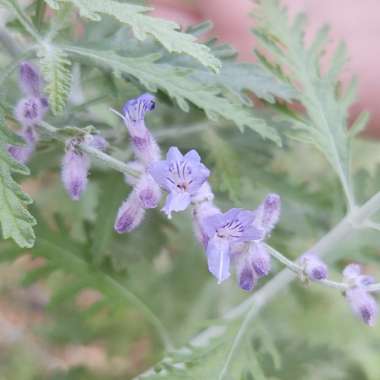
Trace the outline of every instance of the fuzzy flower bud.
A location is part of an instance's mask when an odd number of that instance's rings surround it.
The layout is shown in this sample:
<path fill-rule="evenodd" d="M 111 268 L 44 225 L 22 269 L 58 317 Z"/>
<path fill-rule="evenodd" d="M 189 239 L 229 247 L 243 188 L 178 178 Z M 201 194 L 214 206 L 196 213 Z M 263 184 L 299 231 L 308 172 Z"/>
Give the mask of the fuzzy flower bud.
<path fill-rule="evenodd" d="M 257 274 L 252 266 L 248 256 L 243 253 L 236 261 L 236 272 L 238 284 L 241 289 L 248 292 L 252 291 L 255 286 L 256 286 L 258 278 Z"/>
<path fill-rule="evenodd" d="M 17 145 L 9 145 L 8 150 L 9 154 L 17 161 L 24 164 L 28 162 L 35 149 L 37 140 L 38 140 L 38 136 L 36 132 L 34 127 L 24 127 L 18 135 L 25 141 L 25 145 L 15 146 Z"/>
<path fill-rule="evenodd" d="M 377 319 L 378 313 L 378 306 L 374 297 L 367 292 L 362 288 L 354 288 L 346 291 L 346 298 L 354 314 L 358 316 L 363 322 L 370 326 L 374 326 Z"/>
<path fill-rule="evenodd" d="M 115 231 L 121 234 L 122 233 L 130 232 L 139 226 L 143 219 L 145 213 L 145 209 L 141 205 L 141 203 L 136 191 L 132 191 L 126 201 L 124 201 L 118 211 L 114 226 Z"/>
<path fill-rule="evenodd" d="M 83 153 L 77 149 L 75 140 L 71 140 L 67 145 L 67 149 L 62 162 L 62 171 L 61 175 L 64 186 L 68 193 L 70 197 L 74 200 L 79 200 L 80 196 L 85 190 L 87 185 L 88 179 L 87 179 L 89 167 L 90 162 L 88 157 Z"/>
<path fill-rule="evenodd" d="M 300 264 L 304 267 L 304 271 L 308 278 L 313 281 L 319 281 L 327 278 L 328 274 L 328 269 L 326 264 L 316 255 L 312 253 L 307 253 L 300 257 Z"/>
<path fill-rule="evenodd" d="M 149 94 L 144 94 L 127 102 L 123 108 L 124 120 L 130 135 L 133 149 L 136 156 L 145 166 L 160 159 L 160 150 L 154 138 L 145 125 L 144 120 L 145 114 L 152 111 L 155 107 L 155 99 L 153 95 Z"/>
<path fill-rule="evenodd" d="M 249 258 L 252 266 L 259 279 L 260 278 L 268 275 L 271 269 L 271 257 L 264 245 L 264 244 L 260 243 L 252 242 L 249 248 Z"/>
<path fill-rule="evenodd" d="M 277 223 L 279 219 L 281 211 L 281 200 L 279 195 L 272 193 L 268 194 L 256 211 L 255 226 L 259 227 L 265 231 L 266 235 L 270 234 L 274 227 Z"/>
<path fill-rule="evenodd" d="M 41 84 L 42 86 L 41 76 L 38 70 L 35 66 L 28 62 L 24 62 L 20 64 L 19 81 L 20 87 L 25 96 L 39 97 L 41 93 Z"/>

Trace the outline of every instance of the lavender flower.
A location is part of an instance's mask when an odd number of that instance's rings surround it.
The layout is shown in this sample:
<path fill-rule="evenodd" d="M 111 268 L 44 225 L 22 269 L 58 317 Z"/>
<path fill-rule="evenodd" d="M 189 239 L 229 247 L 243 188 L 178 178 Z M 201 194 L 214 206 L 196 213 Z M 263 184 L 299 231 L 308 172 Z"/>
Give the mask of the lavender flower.
<path fill-rule="evenodd" d="M 258 280 L 258 276 L 252 266 L 252 262 L 250 260 L 249 256 L 243 254 L 236 262 L 236 271 L 238 282 L 239 287 L 244 290 L 248 292 L 252 291 L 256 285 Z"/>
<path fill-rule="evenodd" d="M 208 169 L 202 164 L 199 154 L 194 150 L 190 151 L 183 156 L 177 147 L 171 147 L 168 152 L 166 160 L 151 163 L 148 171 L 154 179 L 163 189 L 169 193 L 163 210 L 170 219 L 172 211 L 182 211 L 186 209 L 191 202 L 193 197 L 196 196 L 201 187 L 205 182 L 210 173 Z"/>
<path fill-rule="evenodd" d="M 310 252 L 307 253 L 300 257 L 300 263 L 303 267 L 305 273 L 310 280 L 315 281 L 319 281 L 327 278 L 328 274 L 328 269 L 326 264 L 316 255 Z"/>
<path fill-rule="evenodd" d="M 19 101 L 15 109 L 15 118 L 24 126 L 34 126 L 41 122 L 48 109 L 48 103 L 46 98 L 42 96 L 41 87 L 42 89 L 42 81 L 40 73 L 35 66 L 27 62 L 25 62 L 20 65 L 20 71 L 19 75 L 20 81 L 20 87 L 25 97 Z"/>
<path fill-rule="evenodd" d="M 208 260 L 209 271 L 217 278 L 219 284 L 230 276 L 230 270 L 229 272 L 232 245 L 235 243 L 257 240 L 261 239 L 263 235 L 262 231 L 253 226 L 255 214 L 251 211 L 234 208 L 223 214 L 218 214 L 207 217 L 204 221 L 204 228 L 207 238 L 207 247 L 206 251 Z"/>
<path fill-rule="evenodd" d="M 79 200 L 80 196 L 85 190 L 87 185 L 88 179 L 87 179 L 89 167 L 90 162 L 88 157 L 82 152 L 78 150 L 77 145 L 77 141 L 73 139 L 69 141 L 67 145 L 67 149 L 62 162 L 62 171 L 61 175 L 64 186 L 70 196 L 74 200 Z"/>
<path fill-rule="evenodd" d="M 145 125 L 144 120 L 145 114 L 155 109 L 155 99 L 153 95 L 147 93 L 128 101 L 123 108 L 124 117 L 123 118 L 128 129 L 131 139 L 134 152 L 137 158 L 146 166 L 153 162 L 160 160 L 160 150 L 154 138 Z"/>
<path fill-rule="evenodd" d="M 346 267 L 343 271 L 343 276 L 346 283 L 351 287 L 345 294 L 347 300 L 354 314 L 361 318 L 363 322 L 370 326 L 374 325 L 377 319 L 378 311 L 378 307 L 375 298 L 367 292 L 366 287 L 374 283 L 373 277 L 362 274 L 362 267 L 358 264 L 354 263 L 346 266 Z"/>
<path fill-rule="evenodd" d="M 281 211 L 281 200 L 279 194 L 269 193 L 259 207 L 256 210 L 255 225 L 259 228 L 263 229 L 268 236 L 274 227 L 277 223 L 279 219 Z"/>
<path fill-rule="evenodd" d="M 358 316 L 363 322 L 370 326 L 374 326 L 377 319 L 378 313 L 378 306 L 374 297 L 367 292 L 362 288 L 359 287 L 348 290 L 346 293 L 346 298 L 354 314 Z"/>
<path fill-rule="evenodd" d="M 24 127 L 18 135 L 24 140 L 25 144 L 23 145 L 9 145 L 8 150 L 9 154 L 17 161 L 24 164 L 28 162 L 35 149 L 38 138 L 37 134 L 34 127 Z"/>
<path fill-rule="evenodd" d="M 115 223 L 114 228 L 118 233 L 130 232 L 140 225 L 143 219 L 146 210 L 142 207 L 141 202 L 138 196 L 136 191 L 132 191 L 126 201 L 124 201 L 118 211 Z"/>

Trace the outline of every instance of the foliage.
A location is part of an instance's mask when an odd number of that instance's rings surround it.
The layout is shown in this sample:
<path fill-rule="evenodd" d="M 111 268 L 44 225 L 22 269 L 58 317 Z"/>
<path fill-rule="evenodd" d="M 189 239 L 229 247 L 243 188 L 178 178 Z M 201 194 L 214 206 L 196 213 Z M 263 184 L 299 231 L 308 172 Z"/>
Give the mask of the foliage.
<path fill-rule="evenodd" d="M 260 0 L 254 11 L 256 36 L 261 46 L 256 53 L 258 63 L 237 62 L 234 48 L 216 39 L 208 39 L 213 27 L 207 21 L 183 31 L 174 23 L 148 15 L 150 8 L 130 1 L 102 0 L 35 0 L 26 9 L 14 0 L 0 0 L 10 13 L 3 30 L 18 42 L 19 50 L 0 50 L 0 110 L 7 122 L 0 118 L 0 217 L 2 236 L 15 240 L 0 242 L 0 303 L 4 312 L 0 317 L 0 337 L 7 306 L 28 319 L 27 327 L 13 335 L 12 348 L 1 340 L 0 378 L 29 379 L 206 379 L 228 380 L 315 379 L 376 380 L 380 378 L 377 349 L 380 343 L 379 329 L 367 330 L 351 316 L 340 292 L 314 285 L 277 286 L 279 275 L 262 280 L 251 296 L 237 289 L 233 273 L 229 282 L 219 286 L 210 278 L 202 248 L 194 238 L 189 213 L 177 213 L 170 222 L 157 210 L 148 211 L 143 225 L 132 234 L 118 235 L 113 229 L 116 210 L 131 190 L 119 168 L 132 157 L 124 126 L 108 109 L 120 109 L 125 101 L 147 91 L 156 94 L 158 108 L 147 117 L 147 124 L 164 151 L 175 144 L 184 152 L 196 148 L 212 172 L 210 181 L 216 194 L 216 203 L 223 211 L 235 206 L 254 209 L 269 191 L 282 194 L 282 218 L 269 243 L 293 259 L 310 248 L 313 242 L 327 235 L 342 218 L 379 191 L 380 173 L 376 155 L 378 143 L 357 142 L 356 136 L 364 129 L 369 116 L 363 112 L 349 128 L 348 113 L 355 96 L 354 82 L 343 91 L 339 78 L 347 54 L 340 44 L 325 71 L 321 69 L 321 61 L 328 37 L 328 28 L 321 28 L 310 45 L 304 44 L 305 16 L 291 20 L 277 0 Z M 17 67 L 27 56 L 42 70 L 51 112 L 45 118 L 52 130 L 41 129 L 38 148 L 27 168 L 8 157 L 7 146 L 22 142 L 12 130 L 18 128 L 11 115 L 20 95 L 17 85 Z M 110 166 L 100 159 L 91 159 L 90 184 L 83 198 L 75 204 L 63 191 L 59 175 L 65 139 L 90 131 L 103 134 L 111 144 L 106 154 L 119 161 Z M 378 232 L 356 227 L 354 219 L 349 235 L 327 253 L 332 278 L 339 278 L 339 272 L 350 261 L 366 262 L 368 271 L 378 278 Z M 98 353 L 81 362 L 67 363 L 67 352 L 76 348 Z M 247 303 L 252 306 L 233 319 L 230 312 Z M 327 164 L 313 149 L 292 140 L 313 144 L 326 157 Z M 31 176 L 20 187 L 12 177 L 19 174 Z M 23 187 L 33 195 L 33 218 L 26 208 L 32 200 L 22 191 Z M 348 201 L 348 212 L 335 176 L 339 177 Z M 52 368 L 56 356 L 65 363 L 65 370 Z M 7 274 L 25 263 L 18 275 Z M 283 267 L 274 261 L 274 274 Z M 372 153 L 354 156 L 355 151 Z M 15 290 L 18 280 L 24 289 Z M 263 106 L 255 108 L 257 97 Z M 45 8 L 45 17 L 36 17 Z"/>

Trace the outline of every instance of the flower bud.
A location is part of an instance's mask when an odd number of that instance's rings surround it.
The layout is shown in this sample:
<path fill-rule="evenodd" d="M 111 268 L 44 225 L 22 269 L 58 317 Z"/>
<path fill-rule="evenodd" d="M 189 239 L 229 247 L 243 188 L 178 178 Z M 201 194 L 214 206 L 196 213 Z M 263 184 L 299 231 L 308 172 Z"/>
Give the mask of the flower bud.
<path fill-rule="evenodd" d="M 40 74 L 38 70 L 35 66 L 28 62 L 23 62 L 20 66 L 19 79 L 20 87 L 23 92 L 25 96 L 39 97 L 41 93 L 41 87 L 42 83 Z"/>
<path fill-rule="evenodd" d="M 8 150 L 9 154 L 17 161 L 24 164 L 28 162 L 35 149 L 37 140 L 38 140 L 38 136 L 36 131 L 34 127 L 24 127 L 18 135 L 25 141 L 25 145 L 15 146 L 17 145 L 9 145 Z"/>
<path fill-rule="evenodd" d="M 374 326 L 377 319 L 378 313 L 378 306 L 375 299 L 367 292 L 362 288 L 354 288 L 346 291 L 346 298 L 354 314 L 358 316 L 363 322 L 370 326 Z"/>
<path fill-rule="evenodd" d="M 47 108 L 42 98 L 36 97 L 27 97 L 29 98 L 24 98 L 20 100 L 16 106 L 15 111 L 15 117 L 20 123 L 22 125 L 26 127 L 31 126 L 35 126 L 41 122 L 46 112 Z"/>
<path fill-rule="evenodd" d="M 279 195 L 272 193 L 268 194 L 262 203 L 258 208 L 256 212 L 257 213 L 255 221 L 255 224 L 266 232 L 266 234 L 270 234 L 270 233 L 279 220 L 281 209 L 281 200 Z"/>
<path fill-rule="evenodd" d="M 144 94 L 129 101 L 123 106 L 124 119 L 130 135 L 133 149 L 137 158 L 146 166 L 160 159 L 160 150 L 154 138 L 145 125 L 144 120 L 145 113 L 152 111 L 155 107 L 155 98 L 149 94 Z"/>
<path fill-rule="evenodd" d="M 141 205 L 141 203 L 135 191 L 132 191 L 126 201 L 123 202 L 118 211 L 114 226 L 115 231 L 121 234 L 121 233 L 130 232 L 139 226 L 143 219 L 145 213 L 145 209 Z"/>
<path fill-rule="evenodd" d="M 157 207 L 161 197 L 161 191 L 159 186 L 153 179 L 150 174 L 144 174 L 140 180 L 137 184 L 135 190 L 143 208 L 146 209 L 151 208 L 155 208 Z"/>
<path fill-rule="evenodd" d="M 72 139 L 68 144 L 68 148 L 64 156 L 62 163 L 62 173 L 61 173 L 63 184 L 69 195 L 73 200 L 79 200 L 81 193 L 85 191 L 88 181 L 87 177 L 90 163 L 88 157 L 83 153 L 77 150 L 74 143 Z"/>
<path fill-rule="evenodd" d="M 328 274 L 328 269 L 326 264 L 316 255 L 312 253 L 307 253 L 300 257 L 300 264 L 304 267 L 304 271 L 308 278 L 313 281 L 319 281 L 327 278 Z"/>
<path fill-rule="evenodd" d="M 271 257 L 264 245 L 265 244 L 253 242 L 250 245 L 248 255 L 249 255 L 251 264 L 259 279 L 260 278 L 268 275 L 271 269 Z"/>
<path fill-rule="evenodd" d="M 245 291 L 249 292 L 253 290 L 257 283 L 258 277 L 250 261 L 250 258 L 247 252 L 243 252 L 235 259 L 236 269 L 236 273 L 239 287 Z"/>

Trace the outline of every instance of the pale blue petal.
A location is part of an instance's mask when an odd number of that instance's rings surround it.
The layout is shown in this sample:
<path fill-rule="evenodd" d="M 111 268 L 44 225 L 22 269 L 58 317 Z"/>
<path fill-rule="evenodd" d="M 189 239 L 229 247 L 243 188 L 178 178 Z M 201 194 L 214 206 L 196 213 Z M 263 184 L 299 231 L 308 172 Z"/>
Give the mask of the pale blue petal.
<path fill-rule="evenodd" d="M 183 156 L 177 147 L 170 147 L 167 153 L 167 161 L 179 161 L 183 160 Z"/>
<path fill-rule="evenodd" d="M 172 187 L 170 182 L 168 180 L 168 165 L 167 161 L 159 161 L 151 164 L 148 169 L 149 174 L 151 175 L 157 184 L 167 191 L 170 191 Z"/>
<path fill-rule="evenodd" d="M 219 284 L 228 278 L 230 274 L 229 268 L 230 266 L 229 243 L 227 239 L 220 238 L 216 236 L 209 240 L 207 247 L 208 268 L 211 273 L 217 278 Z"/>
<path fill-rule="evenodd" d="M 162 211 L 164 211 L 167 215 L 170 220 L 171 216 L 172 211 L 182 211 L 186 209 L 189 205 L 191 201 L 191 198 L 189 194 L 185 192 L 181 192 L 177 193 L 173 192 L 170 192 L 166 200 L 165 206 L 163 207 Z"/>
<path fill-rule="evenodd" d="M 196 150 L 191 150 L 185 154 L 184 159 L 193 162 L 191 163 L 199 164 L 201 162 L 201 158 L 197 152 Z"/>

